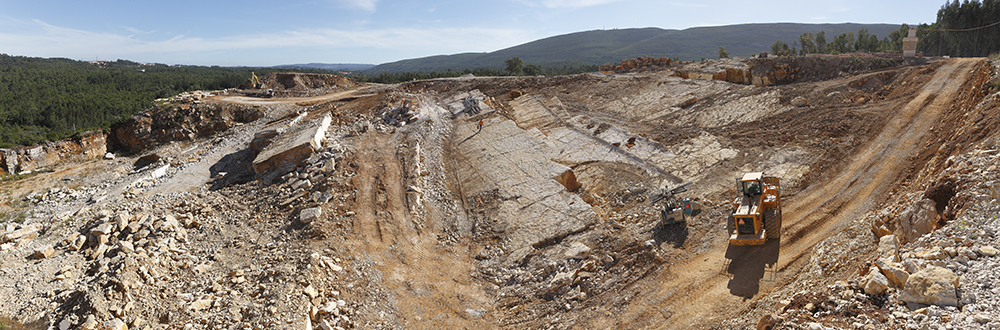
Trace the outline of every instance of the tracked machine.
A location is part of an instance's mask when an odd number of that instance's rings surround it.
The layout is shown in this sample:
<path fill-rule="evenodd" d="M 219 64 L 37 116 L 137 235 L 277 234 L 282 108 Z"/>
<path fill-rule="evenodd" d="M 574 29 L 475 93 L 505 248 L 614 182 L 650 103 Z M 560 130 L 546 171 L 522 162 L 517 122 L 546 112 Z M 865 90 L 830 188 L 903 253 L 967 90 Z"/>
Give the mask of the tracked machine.
<path fill-rule="evenodd" d="M 269 98 L 274 96 L 274 92 L 273 89 L 265 89 L 264 85 L 257 75 L 252 71 L 251 77 L 246 85 L 253 88 L 243 89 L 239 91 L 242 94 L 249 97 L 256 97 Z"/>
<path fill-rule="evenodd" d="M 731 245 L 763 245 L 767 239 L 776 239 L 780 237 L 782 220 L 781 215 L 781 191 L 778 177 L 768 176 L 761 172 L 746 173 L 746 174 L 736 182 L 736 189 L 739 195 L 733 202 L 734 211 L 727 220 L 727 228 L 729 235 L 729 241 Z"/>
<path fill-rule="evenodd" d="M 688 182 L 680 185 L 671 189 L 666 189 L 662 192 L 654 195 L 649 198 L 651 203 L 655 203 L 664 202 L 664 207 L 661 213 L 662 223 L 665 225 L 671 225 L 685 222 L 688 217 L 693 215 L 694 208 L 691 200 L 687 198 L 678 198 L 677 194 L 687 191 L 687 187 L 692 183 Z"/>

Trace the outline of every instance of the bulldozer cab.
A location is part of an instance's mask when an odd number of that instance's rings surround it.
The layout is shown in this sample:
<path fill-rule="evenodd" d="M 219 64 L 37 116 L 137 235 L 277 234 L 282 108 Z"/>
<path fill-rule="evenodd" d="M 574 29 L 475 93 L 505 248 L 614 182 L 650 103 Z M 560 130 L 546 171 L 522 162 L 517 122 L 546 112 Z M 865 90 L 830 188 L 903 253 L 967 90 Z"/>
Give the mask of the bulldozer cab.
<path fill-rule="evenodd" d="M 757 172 L 755 173 L 748 173 L 741 178 L 737 180 L 737 191 L 740 191 L 743 195 L 748 197 L 762 194 L 761 178 L 762 180 L 762 173 Z"/>

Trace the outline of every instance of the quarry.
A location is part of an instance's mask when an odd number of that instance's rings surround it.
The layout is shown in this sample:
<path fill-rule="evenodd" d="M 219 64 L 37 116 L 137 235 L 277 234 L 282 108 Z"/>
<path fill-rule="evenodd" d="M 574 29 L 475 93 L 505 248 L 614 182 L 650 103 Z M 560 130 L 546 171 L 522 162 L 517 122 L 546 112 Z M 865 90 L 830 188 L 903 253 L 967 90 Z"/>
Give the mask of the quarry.
<path fill-rule="evenodd" d="M 982 58 L 902 58 L 811 56 L 621 66 L 605 72 L 561 76 L 463 77 L 413 81 L 391 85 L 359 83 L 341 76 L 283 73 L 262 78 L 275 97 L 255 99 L 231 90 L 191 92 L 155 101 L 141 113 L 106 132 L 93 131 L 71 140 L 2 150 L 4 211 L 10 220 L 0 225 L 0 314 L 33 329 L 822 329 L 999 329 L 1000 308 L 998 218 L 1000 207 L 999 61 Z M 726 222 L 732 210 L 735 180 L 749 172 L 762 172 L 781 178 L 783 221 L 781 237 L 757 246 L 730 246 Z M 695 210 L 680 224 L 662 222 L 663 205 L 650 197 L 686 183 Z"/>

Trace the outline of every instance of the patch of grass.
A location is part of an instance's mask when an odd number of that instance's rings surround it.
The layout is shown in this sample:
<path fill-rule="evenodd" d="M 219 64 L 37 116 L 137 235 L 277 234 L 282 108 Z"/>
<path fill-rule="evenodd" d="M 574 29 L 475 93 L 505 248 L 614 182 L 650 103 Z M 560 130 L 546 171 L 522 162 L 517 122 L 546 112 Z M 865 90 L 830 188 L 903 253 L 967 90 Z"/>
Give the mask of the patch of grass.
<path fill-rule="evenodd" d="M 26 329 L 22 324 L 18 323 L 11 319 L 0 315 L 0 330 L 22 330 Z"/>
<path fill-rule="evenodd" d="M 23 223 L 26 219 L 27 215 L 26 211 L 20 210 L 22 211 L 13 210 L 15 211 L 0 211 L 0 221 L 9 221 L 14 222 L 19 224 Z"/>

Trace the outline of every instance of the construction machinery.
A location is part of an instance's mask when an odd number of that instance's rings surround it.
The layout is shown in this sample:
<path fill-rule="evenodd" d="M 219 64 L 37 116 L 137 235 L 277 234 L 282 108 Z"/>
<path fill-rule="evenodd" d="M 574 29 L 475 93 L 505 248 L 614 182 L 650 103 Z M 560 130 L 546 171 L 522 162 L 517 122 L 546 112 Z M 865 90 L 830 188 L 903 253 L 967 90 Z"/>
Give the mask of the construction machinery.
<path fill-rule="evenodd" d="M 252 75 L 250 80 L 252 89 L 262 89 L 263 85 L 258 76 L 257 77 L 253 71 L 252 70 L 251 75 Z"/>
<path fill-rule="evenodd" d="M 649 200 L 652 204 L 664 201 L 664 208 L 661 212 L 662 224 L 669 225 L 685 222 L 687 217 L 692 215 L 693 210 L 691 200 L 687 198 L 677 198 L 677 194 L 687 191 L 687 187 L 692 182 L 687 182 L 671 189 L 666 189 L 662 192 L 651 196 Z"/>
<path fill-rule="evenodd" d="M 273 89 L 264 89 L 264 86 L 258 76 L 256 76 L 254 72 L 251 72 L 251 77 L 249 81 L 250 89 L 243 89 L 239 91 L 243 95 L 251 97 L 260 97 L 269 98 L 274 96 L 274 92 Z"/>
<path fill-rule="evenodd" d="M 730 236 L 729 241 L 731 245 L 763 245 L 767 239 L 775 239 L 780 238 L 782 221 L 780 196 L 781 192 L 779 178 L 772 176 L 767 176 L 761 172 L 745 173 L 742 178 L 738 178 L 736 182 L 736 190 L 739 195 L 733 202 L 734 210 L 727 221 L 727 230 Z"/>

